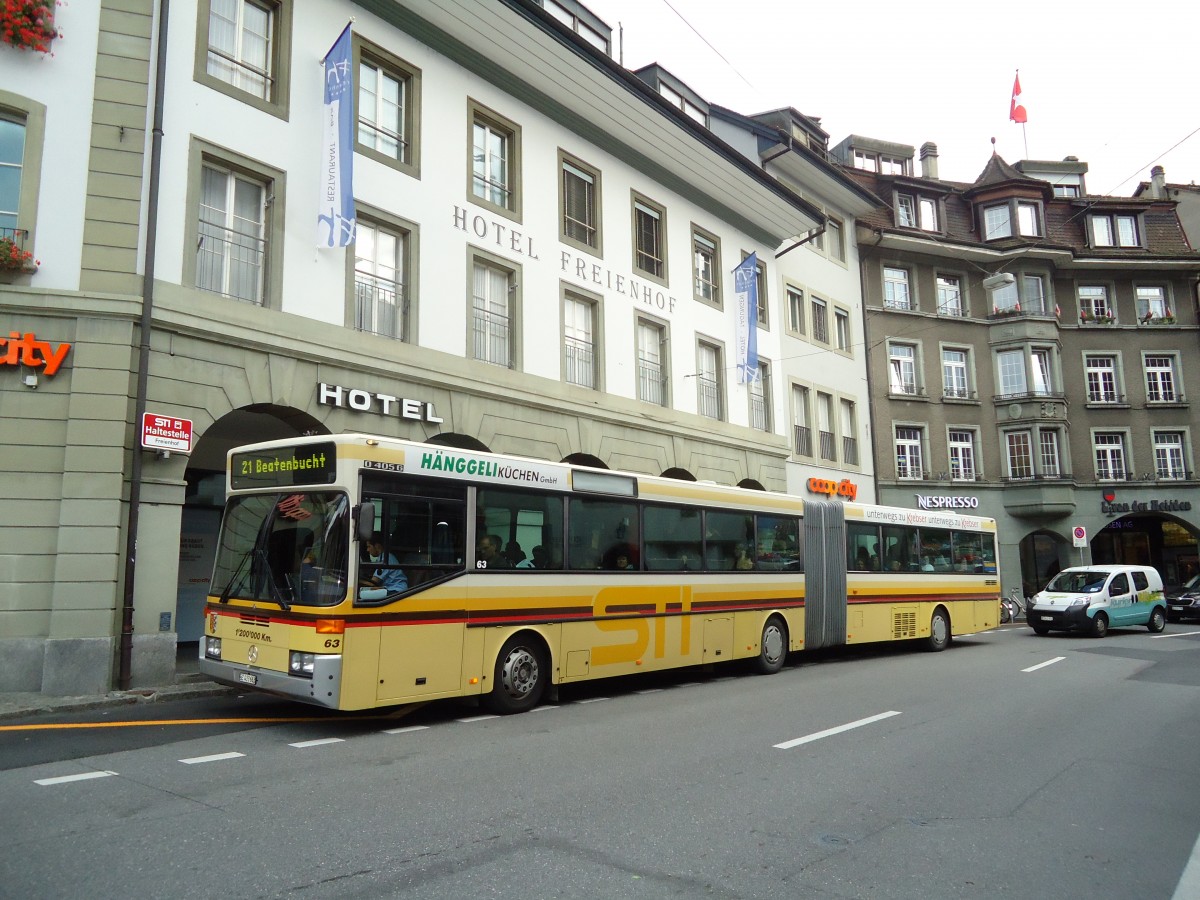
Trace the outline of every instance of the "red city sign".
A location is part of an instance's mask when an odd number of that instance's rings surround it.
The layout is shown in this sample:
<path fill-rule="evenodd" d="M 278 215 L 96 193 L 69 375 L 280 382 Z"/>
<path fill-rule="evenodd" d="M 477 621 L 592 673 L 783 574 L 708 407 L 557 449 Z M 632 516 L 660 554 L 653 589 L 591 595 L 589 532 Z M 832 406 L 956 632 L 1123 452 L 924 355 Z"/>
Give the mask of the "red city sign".
<path fill-rule="evenodd" d="M 191 420 L 162 416 L 151 413 L 144 413 L 142 421 L 141 447 L 148 449 L 174 451 L 187 453 L 191 451 L 193 439 L 193 424 Z"/>

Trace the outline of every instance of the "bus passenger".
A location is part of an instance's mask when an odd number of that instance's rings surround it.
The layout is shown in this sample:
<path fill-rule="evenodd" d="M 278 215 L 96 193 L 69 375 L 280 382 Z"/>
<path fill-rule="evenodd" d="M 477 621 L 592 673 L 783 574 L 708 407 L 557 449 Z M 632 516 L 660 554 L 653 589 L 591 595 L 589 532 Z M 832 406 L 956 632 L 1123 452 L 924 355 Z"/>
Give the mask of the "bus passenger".
<path fill-rule="evenodd" d="M 406 589 L 408 585 L 407 577 L 403 570 L 398 567 L 398 562 L 395 556 L 389 552 L 385 554 L 381 532 L 375 531 L 367 542 L 369 562 L 384 564 L 362 576 L 361 586 L 371 588 L 383 588 L 389 595 Z"/>
<path fill-rule="evenodd" d="M 477 551 L 477 560 L 484 564 L 479 568 L 496 569 L 502 569 L 511 568 L 511 564 L 501 551 L 502 543 L 500 537 L 494 534 L 484 534 L 479 540 Z"/>

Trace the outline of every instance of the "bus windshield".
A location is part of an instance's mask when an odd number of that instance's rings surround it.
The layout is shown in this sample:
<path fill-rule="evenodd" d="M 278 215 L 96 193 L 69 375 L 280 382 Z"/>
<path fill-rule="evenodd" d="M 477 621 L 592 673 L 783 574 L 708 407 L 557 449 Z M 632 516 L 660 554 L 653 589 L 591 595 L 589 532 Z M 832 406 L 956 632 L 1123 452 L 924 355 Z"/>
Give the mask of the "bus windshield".
<path fill-rule="evenodd" d="M 349 506 L 345 493 L 321 492 L 257 494 L 232 498 L 228 504 L 214 568 L 212 591 L 225 602 L 232 598 L 273 603 L 286 610 L 294 604 L 326 606 L 337 604 L 346 598 L 349 537 Z"/>

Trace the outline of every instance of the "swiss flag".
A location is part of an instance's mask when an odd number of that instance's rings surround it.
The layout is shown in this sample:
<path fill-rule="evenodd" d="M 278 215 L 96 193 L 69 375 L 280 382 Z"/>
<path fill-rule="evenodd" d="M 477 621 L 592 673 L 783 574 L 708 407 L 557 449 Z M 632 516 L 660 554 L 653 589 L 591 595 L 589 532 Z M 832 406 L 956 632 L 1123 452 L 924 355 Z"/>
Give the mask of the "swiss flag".
<path fill-rule="evenodd" d="M 1027 122 L 1027 115 L 1026 110 L 1021 101 L 1021 88 L 1018 73 L 1015 77 L 1010 108 L 1010 119 L 1015 122 L 1023 124 Z"/>

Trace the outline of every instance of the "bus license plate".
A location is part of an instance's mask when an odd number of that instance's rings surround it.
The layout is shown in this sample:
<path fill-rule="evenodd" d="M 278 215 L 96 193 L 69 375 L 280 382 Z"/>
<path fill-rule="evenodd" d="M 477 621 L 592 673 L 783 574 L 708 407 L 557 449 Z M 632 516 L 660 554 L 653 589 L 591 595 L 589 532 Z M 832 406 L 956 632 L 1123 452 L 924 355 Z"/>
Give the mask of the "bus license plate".
<path fill-rule="evenodd" d="M 239 673 L 239 680 L 243 683 L 250 685 L 257 685 L 258 680 L 257 675 L 250 673 Z"/>

